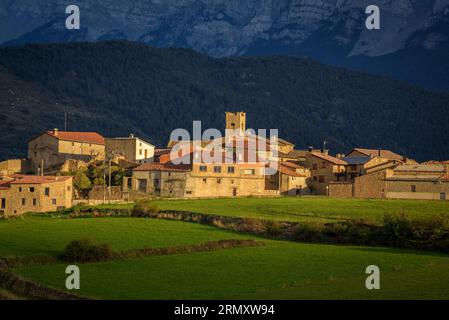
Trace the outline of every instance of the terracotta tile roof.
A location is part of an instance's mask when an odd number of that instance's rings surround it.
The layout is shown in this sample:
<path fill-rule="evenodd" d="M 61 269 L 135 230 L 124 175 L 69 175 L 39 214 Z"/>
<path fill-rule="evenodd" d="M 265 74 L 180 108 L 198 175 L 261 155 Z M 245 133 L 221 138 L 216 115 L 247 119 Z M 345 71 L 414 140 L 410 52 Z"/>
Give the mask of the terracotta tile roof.
<path fill-rule="evenodd" d="M 397 166 L 394 170 L 394 172 L 416 172 L 435 173 L 446 173 L 444 165 L 440 164 L 431 164 L 425 165 L 419 164 L 417 165 L 401 165 Z"/>
<path fill-rule="evenodd" d="M 431 161 L 427 161 L 420 164 L 426 165 L 431 164 L 449 164 L 449 160 L 443 161 L 429 160 Z"/>
<path fill-rule="evenodd" d="M 376 157 L 380 157 L 393 160 L 402 160 L 403 156 L 400 155 L 389 150 L 379 149 L 374 149 L 358 148 L 354 148 L 349 154 L 354 151 L 364 154 L 368 156 Z"/>
<path fill-rule="evenodd" d="M 10 184 L 36 184 L 53 183 L 57 182 L 66 181 L 73 178 L 70 176 L 22 176 L 22 177 L 10 182 Z"/>
<path fill-rule="evenodd" d="M 287 167 L 289 167 L 295 169 L 305 169 L 304 167 L 295 163 L 288 161 L 284 162 L 281 163 L 281 164 Z"/>
<path fill-rule="evenodd" d="M 279 167 L 279 171 L 283 174 L 285 174 L 291 176 L 298 177 L 302 177 L 306 178 L 307 176 L 304 174 L 296 172 L 295 170 L 290 167 L 284 165 L 286 164 L 282 163 L 281 163 Z"/>
<path fill-rule="evenodd" d="M 2 190 L 9 189 L 10 185 L 10 181 L 0 181 L 0 190 Z"/>
<path fill-rule="evenodd" d="M 442 175 L 441 180 L 445 181 L 449 181 L 449 174 L 447 174 L 443 176 Z"/>
<path fill-rule="evenodd" d="M 294 146 L 294 144 L 284 139 L 280 138 L 278 138 L 278 143 L 281 145 L 287 145 Z"/>
<path fill-rule="evenodd" d="M 143 164 L 133 170 L 138 171 L 161 171 L 180 172 L 186 172 L 191 171 L 192 166 L 183 164 L 176 165 L 172 163 L 145 163 L 147 164 Z"/>
<path fill-rule="evenodd" d="M 51 131 L 47 131 L 46 133 L 51 136 L 61 140 L 67 141 L 71 141 L 88 143 L 100 145 L 104 145 L 105 141 L 104 137 L 99 134 L 95 132 L 75 132 L 57 131 L 59 132 Z"/>
<path fill-rule="evenodd" d="M 317 152 L 311 152 L 310 154 L 321 159 L 332 163 L 338 165 L 347 165 L 347 162 L 344 161 L 335 157 L 323 153 Z"/>

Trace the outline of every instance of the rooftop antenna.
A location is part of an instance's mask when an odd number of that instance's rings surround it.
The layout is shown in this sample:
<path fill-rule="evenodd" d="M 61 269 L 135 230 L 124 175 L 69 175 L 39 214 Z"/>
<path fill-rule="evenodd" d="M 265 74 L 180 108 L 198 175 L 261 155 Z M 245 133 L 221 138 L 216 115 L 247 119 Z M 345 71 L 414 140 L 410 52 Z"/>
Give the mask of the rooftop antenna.
<path fill-rule="evenodd" d="M 323 143 L 323 154 L 326 150 L 326 147 L 327 141 L 324 140 Z"/>
<path fill-rule="evenodd" d="M 67 131 L 67 113 L 65 110 L 64 115 L 64 131 Z"/>

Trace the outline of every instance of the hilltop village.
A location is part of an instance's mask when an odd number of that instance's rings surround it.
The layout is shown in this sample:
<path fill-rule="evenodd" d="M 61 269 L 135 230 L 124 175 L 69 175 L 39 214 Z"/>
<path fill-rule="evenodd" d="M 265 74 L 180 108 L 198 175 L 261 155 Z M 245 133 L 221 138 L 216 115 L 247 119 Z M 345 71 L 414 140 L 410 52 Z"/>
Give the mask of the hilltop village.
<path fill-rule="evenodd" d="M 230 149 L 227 137 L 210 141 L 201 141 L 199 145 L 191 141 L 182 143 L 197 147 L 184 157 L 197 160 L 176 165 L 171 154 L 179 141 L 169 141 L 166 147 L 159 148 L 144 140 L 131 134 L 127 137 L 106 138 L 95 132 L 69 132 L 56 129 L 44 132 L 28 141 L 28 159 L 12 159 L 0 162 L 0 215 L 9 216 L 20 215 L 27 212 L 49 212 L 65 209 L 81 202 L 95 203 L 129 201 L 144 198 L 201 198 L 263 196 L 290 196 L 319 195 L 332 197 L 394 199 L 449 200 L 449 161 L 429 161 L 420 163 L 389 150 L 356 148 L 345 154 L 330 155 L 329 150 L 309 148 L 305 150 L 296 150 L 294 144 L 280 138 L 276 138 L 276 146 L 263 137 L 246 134 L 246 114 L 242 112 L 227 112 L 226 117 L 226 129 L 237 130 L 240 134 L 232 137 Z M 213 143 L 219 159 L 227 160 L 218 162 L 196 157 L 196 152 L 205 149 Z M 269 161 L 277 163 L 276 174 L 265 174 Z M 262 142 L 263 150 L 258 149 Z M 249 157 L 252 151 L 256 156 Z"/>

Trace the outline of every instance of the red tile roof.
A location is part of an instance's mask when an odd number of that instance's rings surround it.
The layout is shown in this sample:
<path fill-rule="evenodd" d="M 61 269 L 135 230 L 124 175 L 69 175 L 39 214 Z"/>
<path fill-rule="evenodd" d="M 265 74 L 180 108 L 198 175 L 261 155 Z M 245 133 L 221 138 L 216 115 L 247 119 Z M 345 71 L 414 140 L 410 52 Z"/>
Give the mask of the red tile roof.
<path fill-rule="evenodd" d="M 306 178 L 307 176 L 307 175 L 300 173 L 296 172 L 296 170 L 295 170 L 290 167 L 284 165 L 284 163 L 281 163 L 279 167 L 279 171 L 283 174 L 285 174 L 291 176 L 298 177 L 302 177 Z"/>
<path fill-rule="evenodd" d="M 376 149 L 355 148 L 349 153 L 356 151 L 365 155 L 375 157 L 380 157 L 392 160 L 403 160 L 403 156 L 400 155 L 389 150 L 377 149 Z"/>
<path fill-rule="evenodd" d="M 147 164 L 143 164 L 133 170 L 138 171 L 161 171 L 180 172 L 186 172 L 191 170 L 191 165 L 187 165 L 183 164 L 176 165 L 172 163 L 145 163 Z"/>
<path fill-rule="evenodd" d="M 348 163 L 342 160 L 337 158 L 323 153 L 317 152 L 311 152 L 310 154 L 314 156 L 329 162 L 333 163 L 337 165 L 347 165 Z"/>
<path fill-rule="evenodd" d="M 73 177 L 67 176 L 23 176 L 14 181 L 10 181 L 10 184 L 37 184 L 52 183 L 57 182 L 66 181 L 72 178 Z"/>
<path fill-rule="evenodd" d="M 10 181 L 0 181 L 0 190 L 2 190 L 9 189 L 10 185 Z"/>
<path fill-rule="evenodd" d="M 56 131 L 58 132 L 52 131 L 46 131 L 47 134 L 60 140 L 69 141 L 81 142 L 95 144 L 100 145 L 104 145 L 105 141 L 104 137 L 99 134 L 95 132 L 78 132 Z"/>
<path fill-rule="evenodd" d="M 442 175 L 441 180 L 445 181 L 449 181 L 449 174 L 443 176 Z"/>

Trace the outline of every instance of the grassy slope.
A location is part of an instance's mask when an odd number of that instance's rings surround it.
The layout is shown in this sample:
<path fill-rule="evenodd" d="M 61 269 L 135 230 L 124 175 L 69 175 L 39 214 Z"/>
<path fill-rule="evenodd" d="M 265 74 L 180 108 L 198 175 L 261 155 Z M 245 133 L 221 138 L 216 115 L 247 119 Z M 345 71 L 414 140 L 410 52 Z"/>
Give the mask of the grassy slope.
<path fill-rule="evenodd" d="M 381 221 L 385 213 L 405 213 L 414 218 L 418 218 L 428 215 L 449 214 L 449 202 L 437 201 L 395 200 L 340 199 L 324 197 L 284 197 L 282 198 L 253 198 L 221 199 L 189 200 L 159 200 L 155 202 L 161 210 L 184 210 L 202 213 L 278 220 L 293 221 L 308 221 L 312 220 L 325 221 L 330 221 L 341 218 L 346 219 L 362 218 L 377 222 Z M 125 205 L 125 207 L 132 207 L 132 205 Z"/>
<path fill-rule="evenodd" d="M 52 218 L 41 218 L 28 216 L 20 220 L 0 221 L 0 256 L 17 255 L 56 255 L 61 253 L 66 244 L 72 240 L 87 237 L 110 244 L 114 250 L 121 250 L 148 247 L 165 247 L 203 243 L 211 240 L 251 238 L 251 237 L 221 230 L 211 227 L 172 221 L 130 218 L 75 219 L 71 220 Z"/>
<path fill-rule="evenodd" d="M 324 245 L 304 244 L 276 241 L 266 241 L 268 246 L 260 248 L 241 248 L 216 252 L 142 258 L 141 259 L 94 264 L 81 265 L 81 289 L 80 293 L 98 298 L 125 299 L 244 299 L 250 298 L 265 299 L 378 299 L 382 298 L 397 299 L 431 298 L 436 299 L 449 299 L 449 257 L 445 256 L 390 249 Z M 64 265 L 24 268 L 16 271 L 22 275 L 52 286 L 62 288 L 65 280 Z M 364 286 L 366 277 L 365 268 L 372 264 L 379 265 L 381 272 L 381 291 L 368 291 Z"/>
<path fill-rule="evenodd" d="M 153 257 L 123 261 L 80 265 L 82 278 L 82 294 L 100 298 L 147 299 L 210 299 L 253 298 L 288 299 L 389 298 L 401 299 L 414 298 L 449 298 L 449 256 L 383 248 L 305 244 L 263 240 L 268 244 L 261 248 L 241 248 L 216 252 Z M 115 218 L 62 220 L 49 218 L 27 217 L 23 220 L 0 222 L 0 255 L 13 254 L 27 255 L 60 253 L 65 244 L 72 239 L 89 236 L 109 243 L 116 249 L 139 248 L 145 246 L 163 246 L 189 244 L 228 238 L 250 237 L 194 224 L 150 219 Z M 159 201 L 160 208 L 286 220 L 316 219 L 315 214 L 324 219 L 339 217 L 380 219 L 385 212 L 405 212 L 415 217 L 446 212 L 449 204 L 440 202 L 353 200 L 318 198 L 244 199 L 226 199 L 191 201 Z M 63 288 L 65 276 L 65 265 L 20 268 L 17 272 L 36 281 L 49 285 Z M 374 292 L 364 289 L 365 267 L 373 263 L 381 268 L 381 290 Z M 303 215 L 310 213 L 312 218 Z"/>

